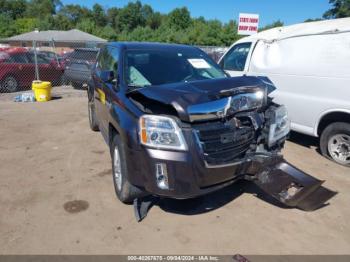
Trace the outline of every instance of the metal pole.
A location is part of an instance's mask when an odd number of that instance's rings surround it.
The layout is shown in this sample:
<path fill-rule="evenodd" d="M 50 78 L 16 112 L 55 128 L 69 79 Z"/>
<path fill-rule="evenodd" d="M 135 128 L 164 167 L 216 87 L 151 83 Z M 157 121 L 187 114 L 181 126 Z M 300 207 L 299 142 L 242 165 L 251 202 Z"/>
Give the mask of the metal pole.
<path fill-rule="evenodd" d="M 54 39 L 52 37 L 52 43 L 51 41 L 52 45 L 51 46 L 54 53 L 55 53 L 55 57 L 57 64 L 58 67 L 60 67 L 60 65 L 57 54 L 56 52 Z"/>
<path fill-rule="evenodd" d="M 39 80 L 40 79 L 39 74 L 38 62 L 37 57 L 36 42 L 37 41 L 33 41 L 34 54 L 35 70 L 35 74 L 36 80 Z"/>

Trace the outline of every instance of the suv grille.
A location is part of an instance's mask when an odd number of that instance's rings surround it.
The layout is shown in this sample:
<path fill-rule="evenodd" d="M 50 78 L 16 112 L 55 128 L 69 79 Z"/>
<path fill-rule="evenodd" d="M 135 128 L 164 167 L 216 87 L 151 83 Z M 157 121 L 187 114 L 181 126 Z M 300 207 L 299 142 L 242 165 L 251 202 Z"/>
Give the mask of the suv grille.
<path fill-rule="evenodd" d="M 226 122 L 218 122 L 199 124 L 193 125 L 193 128 L 204 154 L 205 161 L 210 165 L 217 165 L 226 164 L 234 161 L 243 156 L 250 147 L 254 140 L 255 136 L 254 128 L 250 123 L 250 121 L 246 121 L 245 125 L 240 127 L 236 127 L 233 121 L 228 121 Z"/>

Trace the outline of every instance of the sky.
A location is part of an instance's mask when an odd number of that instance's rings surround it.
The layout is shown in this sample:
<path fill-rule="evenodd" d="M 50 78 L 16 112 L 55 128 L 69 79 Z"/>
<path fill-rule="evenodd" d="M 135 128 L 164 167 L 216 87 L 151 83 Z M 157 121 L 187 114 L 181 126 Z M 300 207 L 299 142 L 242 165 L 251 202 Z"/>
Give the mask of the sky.
<path fill-rule="evenodd" d="M 256 13 L 260 15 L 260 27 L 271 23 L 277 20 L 281 20 L 286 25 L 302 22 L 309 18 L 321 18 L 324 12 L 331 7 L 328 0 L 141 0 L 142 3 L 151 5 L 153 9 L 162 13 L 167 13 L 177 7 L 181 7 L 186 6 L 190 11 L 192 16 L 195 17 L 203 16 L 207 19 L 218 19 L 223 22 L 227 22 L 231 19 L 238 20 L 239 13 Z M 106 8 L 113 7 L 123 7 L 131 0 L 105 0 L 101 1 L 95 0 L 60 0 L 64 4 L 78 4 L 91 8 L 96 2 Z"/>

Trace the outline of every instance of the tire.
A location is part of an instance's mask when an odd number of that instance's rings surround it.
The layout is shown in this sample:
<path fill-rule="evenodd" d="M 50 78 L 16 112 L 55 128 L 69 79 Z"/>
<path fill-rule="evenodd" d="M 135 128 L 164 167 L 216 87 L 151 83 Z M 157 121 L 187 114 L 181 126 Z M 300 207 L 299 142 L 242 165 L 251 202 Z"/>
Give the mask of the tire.
<path fill-rule="evenodd" d="M 65 86 L 67 83 L 66 78 L 64 74 L 63 73 L 60 77 L 59 81 L 59 85 L 61 86 Z"/>
<path fill-rule="evenodd" d="M 95 108 L 95 103 L 94 96 L 93 92 L 88 92 L 88 109 L 89 123 L 91 130 L 96 132 L 99 131 L 99 127 L 96 115 Z"/>
<path fill-rule="evenodd" d="M 72 85 L 74 89 L 78 89 L 79 90 L 83 89 L 83 85 L 81 83 L 75 82 L 71 82 L 71 86 Z"/>
<path fill-rule="evenodd" d="M 116 194 L 118 199 L 122 202 L 126 204 L 132 203 L 135 199 L 144 195 L 144 192 L 138 188 L 132 185 L 128 180 L 129 175 L 127 170 L 126 161 L 125 146 L 121 139 L 119 135 L 115 135 L 112 141 L 111 146 L 112 165 L 112 169 L 113 181 Z"/>
<path fill-rule="evenodd" d="M 321 135 L 320 142 L 320 148 L 322 155 L 342 165 L 346 166 L 350 166 L 350 124 L 342 122 L 337 122 L 329 125 L 324 129 Z"/>
<path fill-rule="evenodd" d="M 1 89 L 6 92 L 14 92 L 18 91 L 19 87 L 19 86 L 18 82 L 16 78 L 12 76 L 6 76 L 1 82 Z"/>
<path fill-rule="evenodd" d="M 66 76 L 62 75 L 56 79 L 52 82 L 53 84 L 53 86 L 61 86 L 65 85 L 65 77 Z"/>

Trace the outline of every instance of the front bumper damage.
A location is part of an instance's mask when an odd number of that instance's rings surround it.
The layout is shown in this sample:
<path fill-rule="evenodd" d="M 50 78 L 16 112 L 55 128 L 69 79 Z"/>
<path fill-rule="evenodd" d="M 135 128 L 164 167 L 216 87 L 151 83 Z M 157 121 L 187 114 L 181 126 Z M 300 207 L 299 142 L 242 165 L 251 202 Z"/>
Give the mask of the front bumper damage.
<path fill-rule="evenodd" d="M 338 193 L 321 186 L 325 181 L 317 179 L 303 172 L 284 160 L 282 156 L 275 154 L 262 154 L 260 155 L 253 155 L 247 158 L 241 165 L 239 179 L 251 181 L 266 193 L 282 203 L 286 206 L 298 208 L 305 211 L 314 211 L 328 204 L 326 202 Z M 148 196 L 142 199 L 135 199 L 134 206 L 135 215 L 138 222 L 145 218 L 150 208 L 157 202 L 159 198 L 155 196 Z"/>
<path fill-rule="evenodd" d="M 312 211 L 324 206 L 328 200 L 338 193 L 321 186 L 326 181 L 319 180 L 307 174 L 285 161 L 282 156 L 276 156 L 274 157 L 254 157 L 247 167 L 244 178 L 251 181 L 265 192 L 284 204 L 285 205 L 291 207 L 296 207 L 305 211 Z"/>

